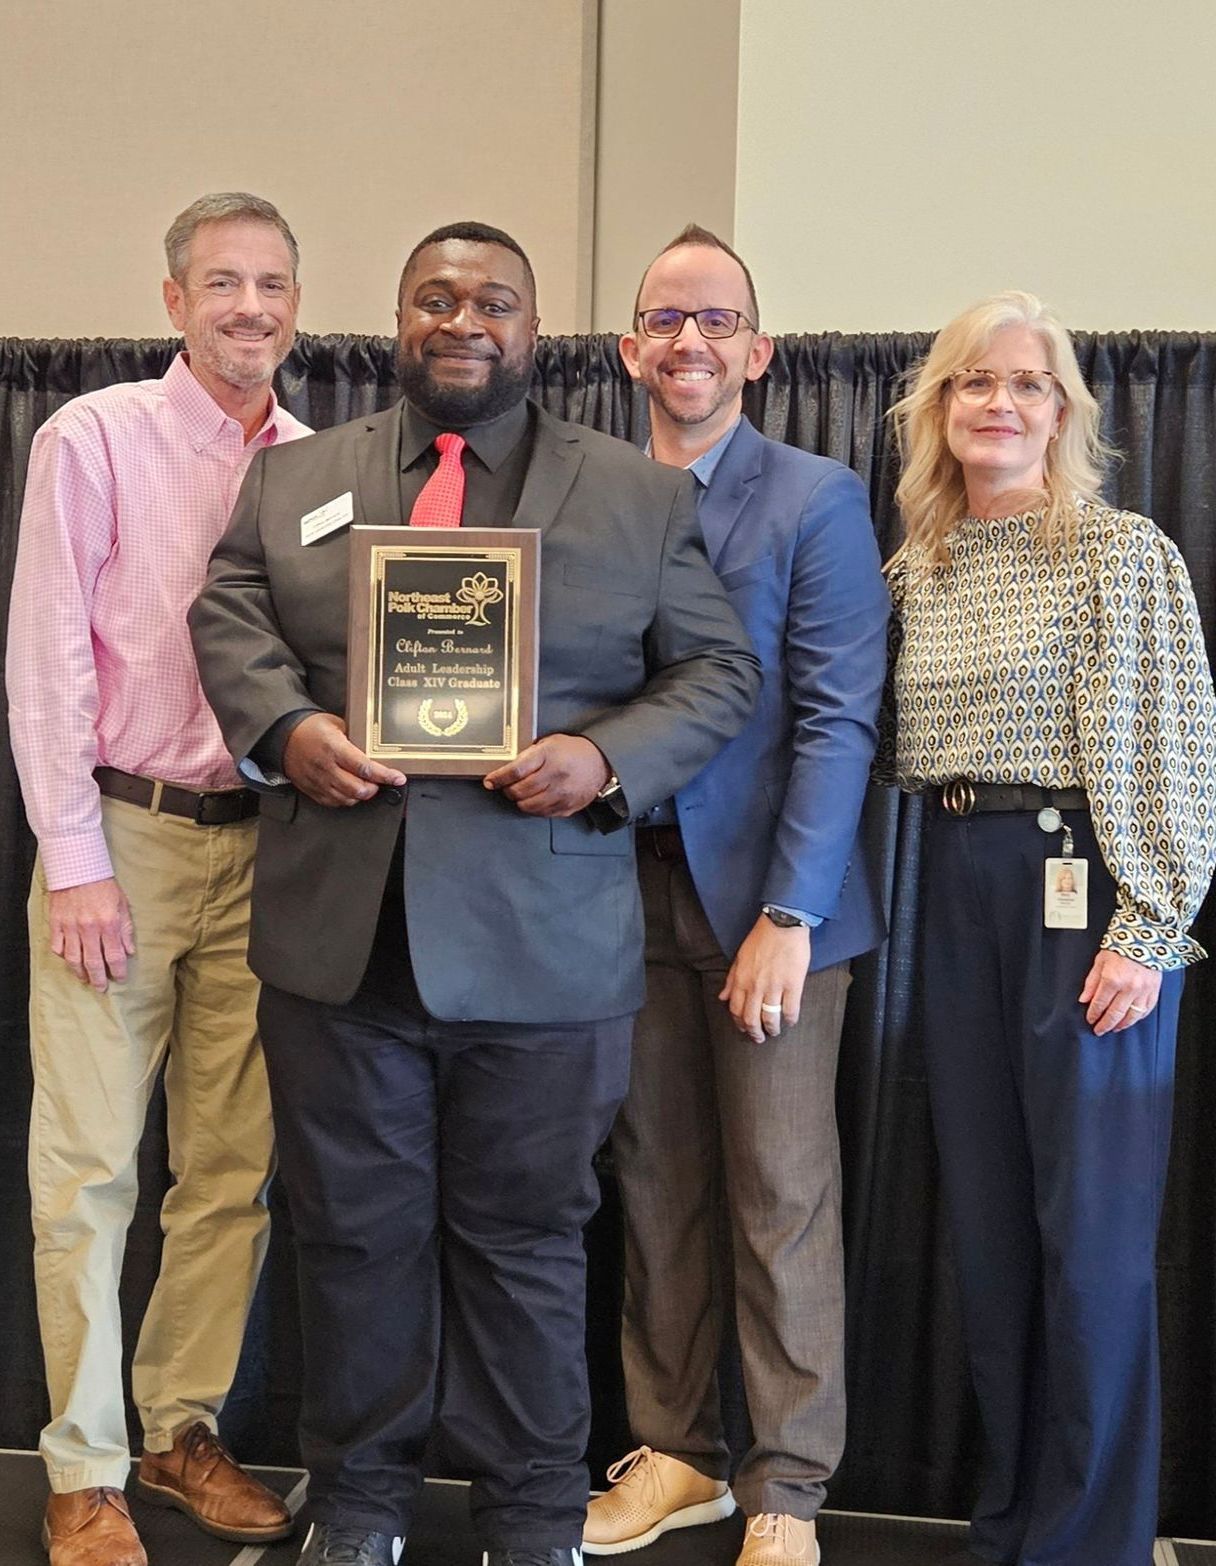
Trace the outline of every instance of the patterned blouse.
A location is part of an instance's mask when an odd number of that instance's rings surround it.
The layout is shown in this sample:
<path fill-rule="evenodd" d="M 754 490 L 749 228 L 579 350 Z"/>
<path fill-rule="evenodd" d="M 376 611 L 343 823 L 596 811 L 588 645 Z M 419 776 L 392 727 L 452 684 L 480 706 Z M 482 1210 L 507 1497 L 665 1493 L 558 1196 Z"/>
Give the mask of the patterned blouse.
<path fill-rule="evenodd" d="M 1216 701 L 1190 578 L 1177 548 L 1149 519 L 1088 502 L 1082 506 L 1077 550 L 1056 562 L 1037 538 L 1034 513 L 997 519 L 966 518 L 950 535 L 951 563 L 927 572 L 907 556 L 889 577 L 900 643 L 894 666 L 895 732 L 886 770 L 902 789 L 915 792 L 959 776 L 975 781 L 1085 787 L 1102 856 L 1117 885 L 1116 911 L 1100 944 L 1155 969 L 1177 968 L 1207 955 L 1187 934 L 1216 866 Z"/>

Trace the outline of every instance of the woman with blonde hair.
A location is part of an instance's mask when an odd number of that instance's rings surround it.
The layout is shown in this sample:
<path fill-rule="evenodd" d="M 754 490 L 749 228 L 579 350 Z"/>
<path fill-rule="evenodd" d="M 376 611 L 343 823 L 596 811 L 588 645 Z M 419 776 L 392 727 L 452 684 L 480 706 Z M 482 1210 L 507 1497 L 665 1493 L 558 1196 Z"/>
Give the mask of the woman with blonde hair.
<path fill-rule="evenodd" d="M 901 640 L 894 669 L 896 782 L 930 798 L 925 875 L 925 1042 L 930 1095 L 985 1450 L 969 1545 L 979 1559 L 1025 1566 L 1150 1566 L 1155 1532 L 1160 1420 L 1154 1257 L 1170 1130 L 1175 1035 L 1183 968 L 1206 955 L 1188 934 L 1216 862 L 1216 704 L 1191 584 L 1178 550 L 1150 520 L 1105 505 L 1098 490 L 1107 453 L 1098 436 L 1098 412 L 1063 326 L 1031 295 L 1009 291 L 974 306 L 939 333 L 908 394 L 892 411 L 904 465 L 897 498 L 907 532 L 888 569 Z"/>

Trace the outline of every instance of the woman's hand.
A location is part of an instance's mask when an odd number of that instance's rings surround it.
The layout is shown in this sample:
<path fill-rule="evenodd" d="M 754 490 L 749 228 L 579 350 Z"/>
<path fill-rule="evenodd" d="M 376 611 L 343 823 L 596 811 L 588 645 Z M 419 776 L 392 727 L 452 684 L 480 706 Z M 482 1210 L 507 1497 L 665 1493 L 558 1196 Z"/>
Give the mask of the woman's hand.
<path fill-rule="evenodd" d="M 1161 982 L 1161 973 L 1113 951 L 1104 949 L 1097 953 L 1079 997 L 1079 1002 L 1087 1006 L 1086 1019 L 1097 1035 L 1124 1030 L 1142 1019 L 1157 1003 Z"/>

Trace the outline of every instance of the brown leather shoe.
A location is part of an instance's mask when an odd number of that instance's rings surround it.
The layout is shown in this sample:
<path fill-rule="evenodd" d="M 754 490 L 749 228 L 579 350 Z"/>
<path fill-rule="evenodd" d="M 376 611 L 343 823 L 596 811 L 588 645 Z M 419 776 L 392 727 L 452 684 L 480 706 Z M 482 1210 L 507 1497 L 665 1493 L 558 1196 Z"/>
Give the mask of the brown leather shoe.
<path fill-rule="evenodd" d="M 140 1459 L 137 1485 L 141 1497 L 150 1503 L 177 1508 L 210 1535 L 233 1542 L 252 1543 L 277 1540 L 289 1536 L 294 1526 L 292 1517 L 279 1497 L 243 1470 L 205 1423 L 199 1420 L 176 1435 L 172 1449 L 163 1453 L 145 1452 Z"/>
<path fill-rule="evenodd" d="M 51 1566 L 148 1566 L 147 1558 L 133 1523 L 122 1490 L 110 1487 L 96 1487 L 49 1495 L 42 1532 L 42 1543 L 49 1552 Z"/>

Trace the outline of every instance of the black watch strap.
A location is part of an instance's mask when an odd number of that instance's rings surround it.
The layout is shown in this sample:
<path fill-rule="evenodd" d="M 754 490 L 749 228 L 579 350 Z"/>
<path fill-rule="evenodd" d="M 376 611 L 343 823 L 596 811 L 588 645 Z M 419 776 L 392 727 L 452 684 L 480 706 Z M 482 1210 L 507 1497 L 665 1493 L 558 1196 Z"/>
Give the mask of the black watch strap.
<path fill-rule="evenodd" d="M 594 826 L 604 835 L 620 829 L 629 823 L 631 814 L 627 800 L 615 772 L 586 808 L 586 813 Z"/>

